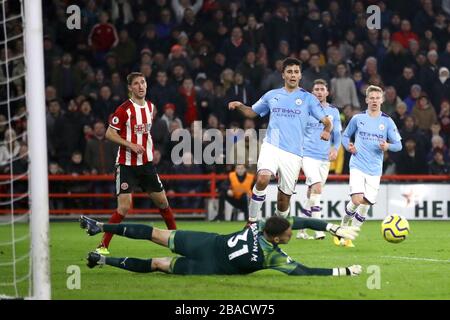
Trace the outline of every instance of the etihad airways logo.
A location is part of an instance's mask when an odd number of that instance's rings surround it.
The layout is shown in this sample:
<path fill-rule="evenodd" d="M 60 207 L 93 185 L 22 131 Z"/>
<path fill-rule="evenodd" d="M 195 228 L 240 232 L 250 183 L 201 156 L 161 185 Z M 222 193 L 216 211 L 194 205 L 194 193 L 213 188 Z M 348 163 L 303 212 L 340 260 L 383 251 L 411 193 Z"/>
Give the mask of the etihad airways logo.
<path fill-rule="evenodd" d="M 297 109 L 278 108 L 273 108 L 272 111 L 272 113 L 280 113 L 290 115 L 299 115 L 301 114 L 301 110 Z"/>

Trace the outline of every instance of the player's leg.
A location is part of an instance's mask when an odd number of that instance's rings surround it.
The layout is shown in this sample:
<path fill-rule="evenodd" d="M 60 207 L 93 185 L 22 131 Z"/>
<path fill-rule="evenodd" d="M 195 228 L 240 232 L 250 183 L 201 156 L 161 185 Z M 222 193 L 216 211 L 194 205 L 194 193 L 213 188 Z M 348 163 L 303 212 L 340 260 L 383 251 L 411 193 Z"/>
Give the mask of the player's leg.
<path fill-rule="evenodd" d="M 80 225 L 82 229 L 87 229 L 87 233 L 92 236 L 102 232 L 109 233 L 133 239 L 148 240 L 166 247 L 169 247 L 169 240 L 173 230 L 166 230 L 143 224 L 112 224 L 99 222 L 91 218 L 80 216 Z"/>
<path fill-rule="evenodd" d="M 254 222 L 258 220 L 261 209 L 266 197 L 266 189 L 271 179 L 272 175 L 275 175 L 278 169 L 278 157 L 280 149 L 267 143 L 263 143 L 261 147 L 257 165 L 257 172 L 256 181 L 252 191 L 252 195 L 249 204 L 249 222 Z"/>
<path fill-rule="evenodd" d="M 363 224 L 366 218 L 368 210 L 370 209 L 370 206 L 375 204 L 378 193 L 380 182 L 380 176 L 375 176 L 365 175 L 365 192 L 361 200 L 359 198 L 360 204 L 355 215 L 355 220 L 353 221 L 353 225 L 359 227 Z"/>
<path fill-rule="evenodd" d="M 116 166 L 115 178 L 116 184 L 117 205 L 117 209 L 115 213 L 109 219 L 108 223 L 120 223 L 125 217 L 128 213 L 131 207 L 132 202 L 131 193 L 136 183 L 136 178 L 134 172 L 133 167 L 121 165 Z M 109 254 L 109 245 L 113 235 L 109 233 L 105 233 L 103 237 L 101 242 L 96 251 L 102 254 Z"/>
<path fill-rule="evenodd" d="M 227 198 L 227 190 L 222 190 L 220 193 L 218 201 L 219 202 L 218 207 L 218 211 L 217 216 L 212 220 L 215 221 L 223 221 L 225 220 L 225 216 L 224 212 L 225 208 L 225 202 Z"/>
<path fill-rule="evenodd" d="M 309 205 L 311 208 L 311 217 L 316 219 L 320 219 L 322 218 L 321 205 L 322 187 L 322 183 L 320 182 L 316 182 L 318 183 L 314 183 L 311 187 L 311 193 L 308 203 L 309 201 Z M 324 239 L 325 237 L 325 233 L 321 231 L 316 231 L 315 234 L 315 239 Z"/>
<path fill-rule="evenodd" d="M 249 205 L 249 222 L 253 222 L 257 221 L 263 204 L 265 200 L 266 196 L 266 189 L 270 181 L 273 174 L 270 170 L 262 169 L 257 172 L 256 181 L 252 191 L 252 194 Z"/>
<path fill-rule="evenodd" d="M 328 161 L 323 161 L 317 160 L 317 170 L 318 176 L 312 182 L 311 189 L 311 193 L 309 197 L 309 205 L 311 209 L 311 214 L 312 218 L 318 219 L 322 219 L 322 211 L 321 202 L 323 190 L 323 186 L 324 186 L 328 176 L 329 172 L 330 162 Z M 325 233 L 320 231 L 315 231 L 315 239 L 319 240 L 325 238 Z"/>
<path fill-rule="evenodd" d="M 298 156 L 281 150 L 282 153 L 280 157 L 282 160 L 280 163 L 278 173 L 279 173 L 278 182 L 278 186 L 277 209 L 276 214 L 283 217 L 288 217 L 290 213 L 290 200 L 291 196 L 295 193 L 295 188 L 302 165 L 302 158 Z"/>
<path fill-rule="evenodd" d="M 139 182 L 142 188 L 146 191 L 153 202 L 158 208 L 161 216 L 162 216 L 168 229 L 172 230 L 176 230 L 176 224 L 174 216 L 171 208 L 168 202 L 166 194 L 161 181 L 154 167 L 151 163 L 147 163 L 142 168 L 143 174 L 139 178 Z"/>
<path fill-rule="evenodd" d="M 212 255 L 208 259 L 192 259 L 184 257 L 177 257 L 173 258 L 168 269 L 168 273 L 178 274 L 183 275 L 207 275 L 218 274 L 217 270 L 216 270 Z"/>
<path fill-rule="evenodd" d="M 169 273 L 171 263 L 174 258 L 173 257 L 159 258 L 142 259 L 129 257 L 120 258 L 110 257 L 106 257 L 94 252 L 88 254 L 87 260 L 87 264 L 90 269 L 96 266 L 109 265 L 115 267 L 133 272 L 142 273 L 148 273 L 158 271 Z"/>
<path fill-rule="evenodd" d="M 365 191 L 365 177 L 363 173 L 359 170 L 355 169 L 351 169 L 350 172 L 350 182 L 349 180 L 350 188 L 351 200 L 346 206 L 345 210 L 346 216 L 345 214 L 343 218 L 341 224 L 343 225 L 347 225 L 351 222 L 355 215 L 359 205 L 362 203 Z"/>
<path fill-rule="evenodd" d="M 168 202 L 166 194 L 164 190 L 160 192 L 154 192 L 148 193 L 154 204 L 158 207 L 160 214 L 164 220 L 166 225 L 169 230 L 175 230 L 177 229 L 175 220 L 174 215 L 170 206 Z"/>

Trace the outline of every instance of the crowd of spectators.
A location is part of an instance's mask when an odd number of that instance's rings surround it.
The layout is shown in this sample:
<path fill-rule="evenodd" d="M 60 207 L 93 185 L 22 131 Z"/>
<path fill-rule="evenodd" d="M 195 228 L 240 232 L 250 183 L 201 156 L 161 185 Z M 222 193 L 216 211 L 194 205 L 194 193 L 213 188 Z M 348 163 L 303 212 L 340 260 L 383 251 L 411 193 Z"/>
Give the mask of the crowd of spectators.
<path fill-rule="evenodd" d="M 194 131 L 195 121 L 201 121 L 203 129 L 263 128 L 267 126 L 268 118 L 245 120 L 239 113 L 227 111 L 227 101 L 238 100 L 250 106 L 266 91 L 282 86 L 281 61 L 287 57 L 296 57 L 302 61 L 302 87 L 309 91 L 315 79 L 322 78 L 328 82 L 330 91 L 329 101 L 339 108 L 344 126 L 354 114 L 366 110 L 364 90 L 370 84 L 382 86 L 386 93 L 382 110 L 393 118 L 402 135 L 403 149 L 399 154 L 386 154 L 384 172 L 394 174 L 449 174 L 450 100 L 450 0 L 375 1 L 299 0 L 283 1 L 261 0 L 246 1 L 182 0 L 43 0 L 44 42 L 49 172 L 74 174 L 109 173 L 114 172 L 115 146 L 105 139 L 105 130 L 110 114 L 127 98 L 126 75 L 134 70 L 145 74 L 148 85 L 148 99 L 154 103 L 157 111 L 152 130 L 155 147 L 155 163 L 160 173 L 193 173 L 226 172 L 230 166 L 193 164 L 192 155 L 184 155 L 182 165 L 173 165 L 170 156 L 174 143 L 170 140 L 171 133 L 181 127 Z M 0 115 L 0 168 L 4 173 L 11 169 L 7 162 L 26 150 L 26 142 L 13 138 L 14 148 L 6 147 L 13 136 L 20 136 L 25 126 L 20 116 L 24 111 L 24 102 L 18 98 L 12 113 L 18 117 L 11 128 L 5 125 L 7 117 Z M 4 81 L 7 73 L 10 77 L 24 71 L 23 59 L 14 59 L 22 53 L 23 41 L 19 39 L 0 49 L 0 81 Z M 166 185 L 167 192 L 195 192 L 205 190 L 206 185 L 185 181 Z M 79 30 L 66 28 L 68 3 L 81 7 L 81 26 Z M 373 4 L 378 5 L 381 12 L 380 29 L 367 29 L 366 7 Z M 0 89 L 1 99 L 19 97 L 23 94 L 24 82 L 19 79 L 12 82 L 9 91 L 3 84 Z M 348 153 L 342 151 L 343 165 L 335 167 L 334 173 L 348 173 Z M 8 22 L 7 27 L 11 35 L 22 32 L 20 24 Z M 5 6 L 6 17 L 17 9 Z M 96 190 L 109 190 L 107 185 L 95 185 Z M 183 201 L 195 201 L 186 197 Z M 73 185 L 76 190 L 83 186 Z"/>

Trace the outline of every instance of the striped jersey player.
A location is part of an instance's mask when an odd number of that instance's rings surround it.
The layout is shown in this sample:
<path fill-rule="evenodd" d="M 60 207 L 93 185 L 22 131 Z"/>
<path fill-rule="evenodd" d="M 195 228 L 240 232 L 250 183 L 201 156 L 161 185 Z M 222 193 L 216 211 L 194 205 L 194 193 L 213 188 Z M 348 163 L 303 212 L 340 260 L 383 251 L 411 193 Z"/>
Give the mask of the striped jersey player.
<path fill-rule="evenodd" d="M 131 194 L 137 186 L 147 193 L 159 210 L 169 229 L 176 229 L 176 224 L 161 181 L 152 163 L 153 157 L 153 144 L 151 134 L 151 129 L 154 110 L 154 106 L 150 101 L 146 101 L 147 85 L 144 75 L 135 71 L 127 76 L 128 89 L 131 97 L 119 106 L 109 120 L 109 127 L 106 133 L 106 138 L 119 145 L 116 163 L 116 170 L 115 177 L 118 206 L 117 210 L 110 219 L 109 223 L 120 223 L 127 214 L 131 206 Z M 109 254 L 108 247 L 113 235 L 109 233 L 105 233 L 101 243 L 96 251 L 102 254 Z"/>

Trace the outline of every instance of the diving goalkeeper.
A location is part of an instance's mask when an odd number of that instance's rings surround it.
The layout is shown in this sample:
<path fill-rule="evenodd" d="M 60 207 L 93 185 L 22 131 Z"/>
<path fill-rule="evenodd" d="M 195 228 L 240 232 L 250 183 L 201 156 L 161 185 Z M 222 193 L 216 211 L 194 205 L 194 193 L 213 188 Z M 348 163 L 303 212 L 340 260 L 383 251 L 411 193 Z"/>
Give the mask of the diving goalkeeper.
<path fill-rule="evenodd" d="M 146 225 L 136 224 L 110 224 L 102 223 L 87 217 L 80 216 L 80 225 L 91 236 L 102 232 L 106 232 L 134 239 L 150 240 L 155 243 L 169 248 L 181 256 L 160 258 L 140 259 L 127 257 L 123 258 L 106 257 L 94 252 L 88 253 L 88 267 L 92 268 L 98 265 L 108 265 L 135 272 L 146 273 L 157 271 L 168 273 L 188 275 L 239 274 L 247 274 L 264 269 L 274 269 L 290 275 L 315 276 L 355 276 L 360 274 L 362 270 L 361 265 L 354 265 L 347 267 L 325 268 L 309 268 L 295 261 L 279 248 L 279 244 L 287 244 L 291 238 L 293 229 L 311 229 L 319 231 L 327 231 L 333 235 L 349 239 L 354 239 L 359 231 L 358 227 L 344 227 L 328 223 L 322 220 L 296 217 L 285 218 L 276 216 L 250 224 L 248 228 L 228 235 L 221 235 L 214 233 L 174 230 L 165 230 Z"/>

